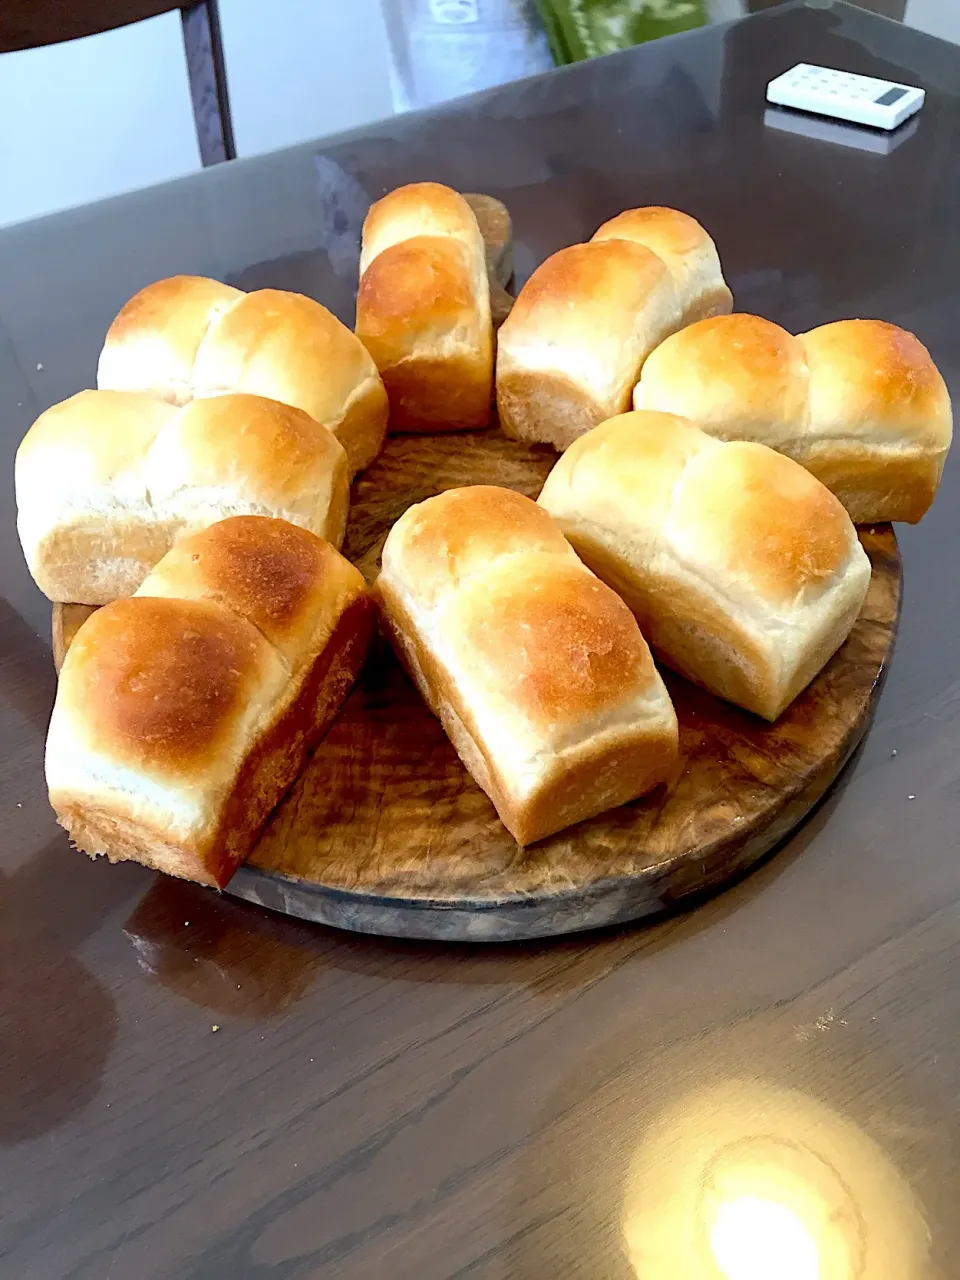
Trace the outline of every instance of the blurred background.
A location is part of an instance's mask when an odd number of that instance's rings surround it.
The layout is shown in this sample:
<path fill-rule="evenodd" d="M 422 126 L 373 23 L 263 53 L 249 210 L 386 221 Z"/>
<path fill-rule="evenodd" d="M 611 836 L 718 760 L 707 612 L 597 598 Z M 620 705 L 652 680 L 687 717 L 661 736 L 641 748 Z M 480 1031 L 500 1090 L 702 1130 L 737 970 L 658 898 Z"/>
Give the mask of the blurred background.
<path fill-rule="evenodd" d="M 580 59 L 773 6 L 779 0 L 269 0 L 209 0 L 178 6 L 146 0 L 0 0 L 0 226 L 192 173 L 203 165 L 249 156 L 331 134 Z M 960 43 L 960 0 L 857 0 L 861 7 Z"/>

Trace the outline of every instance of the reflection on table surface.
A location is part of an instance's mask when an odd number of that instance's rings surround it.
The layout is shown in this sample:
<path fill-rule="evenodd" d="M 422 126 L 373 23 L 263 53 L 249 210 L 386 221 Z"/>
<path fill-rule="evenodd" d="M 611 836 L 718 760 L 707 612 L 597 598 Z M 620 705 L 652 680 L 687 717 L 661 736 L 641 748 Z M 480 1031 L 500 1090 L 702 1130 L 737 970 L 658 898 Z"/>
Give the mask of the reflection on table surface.
<path fill-rule="evenodd" d="M 882 1150 L 852 1122 L 801 1092 L 741 1078 L 682 1096 L 666 1106 L 644 1130 L 629 1171 L 624 1201 L 623 1227 L 628 1256 L 639 1280 L 870 1280 L 918 1280 L 927 1273 L 929 1239 L 922 1214 L 909 1186 Z"/>

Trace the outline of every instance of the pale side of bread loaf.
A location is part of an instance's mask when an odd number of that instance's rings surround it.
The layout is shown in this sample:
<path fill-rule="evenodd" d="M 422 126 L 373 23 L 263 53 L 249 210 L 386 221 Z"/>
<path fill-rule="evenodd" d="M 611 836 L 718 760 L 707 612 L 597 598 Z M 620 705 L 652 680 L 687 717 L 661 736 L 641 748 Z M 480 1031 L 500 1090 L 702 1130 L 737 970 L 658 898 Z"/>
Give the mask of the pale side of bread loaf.
<path fill-rule="evenodd" d="M 801 463 L 835 493 L 855 522 L 919 521 L 934 500 L 953 433 L 949 392 L 928 351 L 912 334 L 882 321 L 852 320 L 829 323 L 796 338 L 769 320 L 737 313 L 696 323 L 667 339 L 646 361 L 634 394 L 634 407 L 681 414 L 722 440 L 750 440 L 773 447 Z"/>
<path fill-rule="evenodd" d="M 447 492 L 409 509 L 388 534 L 375 592 L 389 636 L 432 711 L 438 716 L 462 760 L 493 803 L 503 823 L 522 846 L 637 797 L 669 778 L 677 758 L 677 725 L 675 712 L 635 620 L 619 598 L 582 565 L 553 521 L 530 500 L 510 490 L 477 486 Z"/>
<path fill-rule="evenodd" d="M 329 429 L 344 447 L 352 473 L 370 464 L 383 445 L 388 411 L 386 393 L 372 358 L 357 337 L 320 303 L 297 293 L 268 289 L 247 293 L 202 277 L 179 276 L 149 284 L 125 305 L 108 330 L 98 367 L 99 389 L 149 392 L 179 405 L 196 398 L 229 393 L 245 393 L 266 397 L 299 408 Z"/>
<path fill-rule="evenodd" d="M 333 435 L 306 413 L 275 401 L 248 395 L 230 395 L 191 402 L 179 409 L 145 393 L 84 391 L 46 411 L 31 427 L 18 449 L 15 472 L 19 535 L 28 567 L 41 590 L 53 601 L 102 604 L 131 594 L 178 539 L 235 514 L 273 515 L 301 526 L 339 546 L 344 535 L 351 477 L 345 453 Z"/>
<path fill-rule="evenodd" d="M 626 601 L 661 661 L 711 692 L 772 721 L 803 690 L 845 640 L 861 610 L 870 579 L 870 566 L 852 523 L 838 500 L 800 465 L 767 447 L 749 442 L 722 443 L 684 419 L 665 413 L 642 411 L 617 416 L 574 443 L 551 471 L 539 499 L 585 562 Z"/>
<path fill-rule="evenodd" d="M 511 313 L 499 330 L 496 381 L 498 414 L 504 431 L 515 438 L 551 444 L 562 450 L 592 427 L 629 408 L 631 390 L 650 351 L 680 327 L 703 316 L 731 310 L 732 298 L 722 276 L 714 242 L 696 220 L 676 210 L 657 208 L 628 210 L 602 226 L 590 242 L 561 250 L 539 266 L 521 290 Z"/>
<path fill-rule="evenodd" d="M 92 856 L 134 860 L 169 874 L 222 887 L 249 853 L 268 816 L 301 769 L 308 750 L 319 740 L 344 700 L 365 658 L 372 636 L 374 614 L 361 575 L 326 542 L 286 522 L 259 517 L 239 517 L 222 522 L 178 544 L 143 583 L 137 595 L 99 609 L 80 628 L 64 660 L 47 740 L 46 773 L 51 805 L 76 846 Z"/>
<path fill-rule="evenodd" d="M 372 206 L 364 223 L 356 330 L 380 370 L 390 402 L 390 428 L 395 431 L 432 431 L 481 428 L 489 422 L 493 387 L 494 345 L 485 244 L 473 210 L 464 198 L 450 188 L 434 183 L 418 183 L 396 189 Z"/>

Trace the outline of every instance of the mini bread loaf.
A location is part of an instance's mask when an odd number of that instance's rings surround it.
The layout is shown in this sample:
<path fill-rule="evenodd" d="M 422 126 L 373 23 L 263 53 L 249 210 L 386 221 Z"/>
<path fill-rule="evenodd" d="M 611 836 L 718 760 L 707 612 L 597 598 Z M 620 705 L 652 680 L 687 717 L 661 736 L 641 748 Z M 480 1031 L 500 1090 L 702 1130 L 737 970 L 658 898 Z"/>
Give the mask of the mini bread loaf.
<path fill-rule="evenodd" d="M 679 325 L 685 326 L 707 317 L 730 312 L 733 304 L 732 295 L 724 280 L 716 245 L 694 218 L 677 210 L 653 206 L 624 211 L 601 226 L 592 238 L 593 242 L 619 239 L 639 244 L 653 251 L 666 265 L 674 281 L 681 310 Z"/>
<path fill-rule="evenodd" d="M 668 338 L 647 360 L 634 394 L 635 407 L 682 414 L 718 438 L 758 441 L 789 455 L 813 473 L 838 497 L 854 521 L 864 523 L 900 520 L 915 523 L 925 514 L 935 496 L 953 431 L 949 391 L 925 347 L 910 333 L 882 321 L 850 320 L 824 325 L 796 338 L 762 317 L 738 314 L 708 319 Z"/>
<path fill-rule="evenodd" d="M 156 567 L 133 598 L 114 602 L 93 614 L 79 630 L 64 660 L 47 740 L 46 773 L 51 805 L 76 846 L 89 854 L 137 861 L 170 874 L 222 887 L 250 851 L 264 823 L 340 707 L 364 660 L 372 634 L 374 614 L 360 573 L 327 542 L 287 522 L 260 517 L 238 517 L 221 522 L 178 544 Z"/>
<path fill-rule="evenodd" d="M 676 210 L 652 208 L 626 211 L 601 227 L 591 242 L 562 249 L 539 266 L 522 289 L 511 313 L 499 331 L 496 382 L 498 413 L 505 433 L 515 438 L 565 448 L 592 427 L 629 407 L 631 391 L 646 357 L 667 336 L 689 322 L 730 309 L 733 300 L 723 280 L 714 243 L 695 220 Z"/>
<path fill-rule="evenodd" d="M 87 390 L 51 408 L 33 424 L 18 449 L 15 468 L 19 536 L 30 571 L 41 590 L 53 601 L 102 604 L 131 594 L 178 539 L 234 514 L 273 515 L 305 528 L 339 546 L 344 533 L 349 497 L 349 471 L 344 451 L 332 434 L 301 410 L 260 397 L 235 394 L 193 401 L 180 408 L 144 393 Z"/>
<path fill-rule="evenodd" d="M 462 195 L 437 183 L 420 183 L 398 188 L 373 205 L 364 221 L 357 310 L 356 332 L 376 362 L 389 396 L 391 431 L 416 431 L 480 428 L 489 422 L 493 384 L 493 331 L 485 244 L 474 212 Z"/>
<path fill-rule="evenodd" d="M 344 447 L 352 472 L 368 465 L 383 446 L 388 410 L 386 393 L 372 358 L 354 334 L 318 302 L 298 294 L 270 289 L 247 293 L 202 277 L 177 276 L 148 285 L 126 304 L 110 326 L 98 365 L 99 389 L 149 392 L 177 405 L 202 397 L 239 392 L 267 397 L 300 409 L 329 429 Z"/>
<path fill-rule="evenodd" d="M 375 590 L 389 635 L 431 710 L 438 716 L 461 759 L 494 804 L 503 823 L 522 846 L 641 795 L 669 777 L 677 755 L 676 715 L 639 628 L 623 602 L 580 563 L 555 523 L 530 500 L 508 489 L 477 486 L 448 491 L 409 509 L 389 533 Z"/>
<path fill-rule="evenodd" d="M 870 566 L 851 521 L 836 497 L 798 464 L 764 446 L 747 442 L 721 443 L 680 417 L 650 411 L 627 413 L 606 422 L 575 443 L 551 470 L 539 499 L 585 562 L 629 604 L 660 660 L 714 694 L 773 721 L 806 686 L 847 638 L 861 609 L 870 580 Z"/>

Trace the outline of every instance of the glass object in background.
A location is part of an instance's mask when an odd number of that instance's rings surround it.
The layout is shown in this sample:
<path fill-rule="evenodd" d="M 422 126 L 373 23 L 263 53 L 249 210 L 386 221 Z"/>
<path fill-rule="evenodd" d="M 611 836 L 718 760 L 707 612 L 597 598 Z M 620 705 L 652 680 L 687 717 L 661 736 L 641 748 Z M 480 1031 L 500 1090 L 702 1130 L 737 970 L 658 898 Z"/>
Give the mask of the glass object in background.
<path fill-rule="evenodd" d="M 551 69 L 555 65 L 532 0 L 381 0 L 390 49 L 392 90 L 395 111 L 431 106 L 465 94 Z"/>
<path fill-rule="evenodd" d="M 705 25 L 709 19 L 707 0 L 536 0 L 537 8 L 546 29 L 552 53 L 557 64 L 565 64 L 609 53 L 664 36 Z"/>

